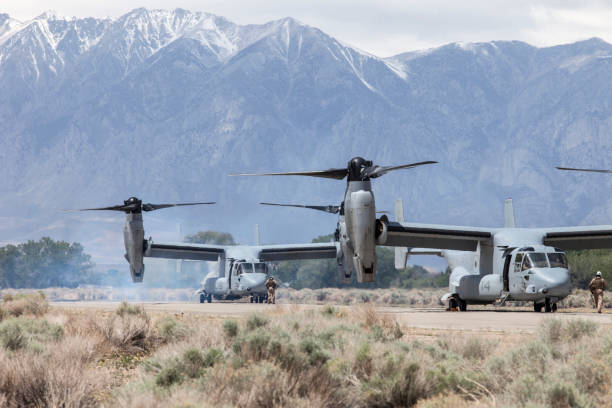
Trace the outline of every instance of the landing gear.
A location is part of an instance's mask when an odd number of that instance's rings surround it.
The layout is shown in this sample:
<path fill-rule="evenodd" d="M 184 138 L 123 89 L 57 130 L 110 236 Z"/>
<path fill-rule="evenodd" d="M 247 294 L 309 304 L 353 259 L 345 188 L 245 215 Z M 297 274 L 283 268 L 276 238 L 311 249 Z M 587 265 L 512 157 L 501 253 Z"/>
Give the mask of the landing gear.
<path fill-rule="evenodd" d="M 546 298 L 544 308 L 545 308 L 545 312 L 548 313 L 552 312 L 552 310 L 551 303 L 549 298 Z"/>
<path fill-rule="evenodd" d="M 541 303 L 534 302 L 534 311 L 539 313 L 541 312 L 544 305 L 545 304 Z"/>
<path fill-rule="evenodd" d="M 207 296 L 207 303 L 211 303 L 212 301 L 212 296 L 213 295 L 209 294 Z"/>
<path fill-rule="evenodd" d="M 557 312 L 558 306 L 557 308 L 557 304 L 556 302 L 552 304 L 552 312 Z"/>
<path fill-rule="evenodd" d="M 448 306 L 447 311 L 466 311 L 467 309 L 467 301 L 463 300 L 458 297 L 450 297 L 448 300 Z"/>
<path fill-rule="evenodd" d="M 206 294 L 204 293 L 200 293 L 199 297 L 199 301 L 200 303 L 204 303 L 206 300 Z"/>
<path fill-rule="evenodd" d="M 254 296 L 250 296 L 250 303 L 254 303 Z"/>

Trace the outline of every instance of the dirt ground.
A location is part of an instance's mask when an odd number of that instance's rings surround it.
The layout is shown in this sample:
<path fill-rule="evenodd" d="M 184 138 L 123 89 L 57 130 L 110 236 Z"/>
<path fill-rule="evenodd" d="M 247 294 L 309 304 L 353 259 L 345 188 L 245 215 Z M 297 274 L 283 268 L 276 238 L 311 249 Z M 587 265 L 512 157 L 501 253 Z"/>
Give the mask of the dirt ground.
<path fill-rule="evenodd" d="M 590 309 L 565 309 L 556 313 L 536 313 L 527 309 L 521 310 L 514 308 L 485 308 L 464 312 L 447 312 L 441 308 L 380 307 L 376 307 L 377 312 L 389 315 L 396 319 L 402 327 L 416 329 L 429 329 L 490 332 L 534 332 L 543 320 L 553 317 L 563 320 L 579 318 L 589 320 L 602 325 L 612 327 L 612 313 L 597 314 Z M 175 302 L 163 303 L 139 303 L 150 313 L 196 314 L 207 315 L 211 317 L 238 316 L 246 316 L 254 312 L 274 313 L 313 308 L 320 308 L 325 307 L 320 305 L 275 305 L 223 302 L 207 304 Z M 62 309 L 79 309 L 88 310 L 95 309 L 109 311 L 118 308 L 119 302 L 51 302 L 52 307 Z M 335 306 L 341 309 L 359 306 Z"/>

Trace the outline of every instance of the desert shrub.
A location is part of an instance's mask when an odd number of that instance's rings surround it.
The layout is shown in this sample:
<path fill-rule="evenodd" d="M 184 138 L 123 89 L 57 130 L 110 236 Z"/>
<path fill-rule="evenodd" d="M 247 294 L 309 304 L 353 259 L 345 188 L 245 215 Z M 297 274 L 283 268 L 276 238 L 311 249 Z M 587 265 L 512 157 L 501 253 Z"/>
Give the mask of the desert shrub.
<path fill-rule="evenodd" d="M 10 407 L 91 407 L 99 405 L 98 396 L 110 386 L 110 377 L 107 370 L 102 368 L 96 369 L 92 367 L 91 342 L 87 339 L 72 337 L 63 339 L 43 354 L 23 353 L 7 353 L 0 350 L 0 394 L 5 398 L 0 405 Z"/>
<path fill-rule="evenodd" d="M 223 329 L 224 333 L 227 338 L 234 338 L 238 335 L 239 331 L 238 323 L 234 320 L 225 320 L 223 323 Z"/>
<path fill-rule="evenodd" d="M 147 313 L 143 309 L 139 308 L 140 310 L 136 313 L 127 312 L 123 313 L 118 312 L 114 315 L 102 320 L 93 322 L 93 326 L 105 342 L 113 351 L 117 352 L 133 354 L 152 349 L 156 345 L 158 340 L 156 332 Z"/>
<path fill-rule="evenodd" d="M 9 315 L 17 317 L 23 315 L 31 315 L 40 317 L 49 311 L 49 305 L 43 292 L 34 293 L 9 295 L 3 296 L 3 310 Z"/>
<path fill-rule="evenodd" d="M 157 322 L 155 326 L 159 338 L 162 343 L 169 343 L 178 341 L 186 338 L 189 333 L 189 329 L 184 325 L 178 322 L 177 320 L 170 316 L 165 316 Z"/>
<path fill-rule="evenodd" d="M 548 392 L 548 403 L 551 408 L 574 408 L 583 406 L 580 400 L 581 399 L 578 394 L 576 390 L 571 386 L 566 384 L 554 384 Z"/>
<path fill-rule="evenodd" d="M 327 304 L 329 305 L 324 306 L 321 311 L 322 314 L 328 316 L 334 316 L 336 313 L 336 309 L 334 306 Z"/>
<path fill-rule="evenodd" d="M 597 325 L 593 322 L 588 320 L 580 319 L 574 319 L 566 322 L 565 331 L 566 335 L 573 340 L 577 340 L 582 337 L 586 335 L 593 335 L 597 329 Z"/>
<path fill-rule="evenodd" d="M 62 326 L 51 324 L 45 320 L 39 320 L 20 317 L 3 321 L 0 325 L 0 341 L 5 348 L 11 350 L 16 350 L 28 347 L 33 347 L 38 350 L 44 342 L 58 341 L 63 335 L 63 331 Z"/>
<path fill-rule="evenodd" d="M 543 338 L 550 342 L 555 343 L 562 339 L 563 329 L 563 324 L 561 320 L 557 319 L 547 319 L 541 324 L 540 329 Z"/>
<path fill-rule="evenodd" d="M 462 346 L 460 351 L 462 356 L 467 359 L 472 360 L 481 360 L 485 359 L 488 355 L 492 347 L 492 344 L 484 341 L 476 337 L 469 337 Z"/>
<path fill-rule="evenodd" d="M 180 366 L 176 365 L 172 365 L 163 369 L 162 369 L 160 373 L 156 375 L 155 383 L 159 386 L 168 388 L 173 385 L 182 383 L 184 379 L 182 371 Z"/>
<path fill-rule="evenodd" d="M 353 368 L 357 375 L 361 377 L 368 377 L 371 375 L 373 367 L 373 358 L 372 360 L 370 345 L 367 343 L 365 343 L 360 346 L 355 355 L 355 359 L 354 363 Z"/>
<path fill-rule="evenodd" d="M 391 371 L 388 366 L 383 375 L 379 375 L 368 384 L 369 391 L 366 395 L 366 405 L 372 407 L 410 407 L 415 405 L 417 401 L 427 395 L 427 390 L 422 381 L 420 374 L 419 364 L 411 363 L 406 366 L 399 365 Z"/>
<path fill-rule="evenodd" d="M 248 330 L 251 331 L 265 326 L 268 325 L 269 321 L 266 317 L 259 314 L 254 314 L 249 316 L 246 323 L 247 327 Z"/>
<path fill-rule="evenodd" d="M 124 317 L 127 315 L 145 315 L 146 313 L 143 306 L 141 305 L 132 305 L 125 301 L 122 301 L 120 305 L 116 311 L 116 314 L 120 316 L 120 317 Z"/>
<path fill-rule="evenodd" d="M 329 355 L 325 352 L 319 342 L 314 338 L 310 337 L 302 340 L 299 344 L 300 351 L 301 351 L 307 355 L 309 360 L 310 364 L 314 366 L 323 364 L 329 359 Z"/>
<path fill-rule="evenodd" d="M 252 332 L 244 339 L 243 344 L 240 350 L 243 356 L 255 360 L 260 360 L 267 356 L 267 348 L 271 338 L 270 334 L 266 331 L 261 328 Z"/>

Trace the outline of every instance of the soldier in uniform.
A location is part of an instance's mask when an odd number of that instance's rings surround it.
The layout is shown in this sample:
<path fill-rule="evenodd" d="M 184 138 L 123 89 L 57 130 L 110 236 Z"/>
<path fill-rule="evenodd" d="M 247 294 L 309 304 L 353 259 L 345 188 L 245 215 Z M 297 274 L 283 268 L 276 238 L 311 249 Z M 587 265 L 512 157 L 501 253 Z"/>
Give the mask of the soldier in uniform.
<path fill-rule="evenodd" d="M 268 292 L 267 303 L 270 304 L 270 303 L 275 304 L 275 292 L 276 288 L 278 285 L 276 281 L 273 277 L 274 276 L 269 276 L 265 284 L 266 287 Z"/>
<path fill-rule="evenodd" d="M 598 313 L 600 313 L 603 305 L 603 293 L 607 285 L 606 281 L 602 277 L 601 271 L 597 271 L 596 277 L 592 279 L 589 285 L 589 290 L 591 291 Z"/>

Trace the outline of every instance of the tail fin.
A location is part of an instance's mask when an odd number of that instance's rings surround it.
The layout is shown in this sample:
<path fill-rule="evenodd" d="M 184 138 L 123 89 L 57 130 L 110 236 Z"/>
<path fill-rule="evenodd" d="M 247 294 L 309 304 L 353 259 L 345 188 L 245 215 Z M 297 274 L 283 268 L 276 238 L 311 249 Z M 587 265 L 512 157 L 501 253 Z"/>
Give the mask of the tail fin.
<path fill-rule="evenodd" d="M 408 248 L 404 247 L 395 247 L 395 268 L 398 270 L 403 270 L 406 266 L 408 258 Z M 396 199 L 395 204 L 395 222 L 403 222 L 404 220 L 403 202 L 402 199 Z"/>
<path fill-rule="evenodd" d="M 507 228 L 516 228 L 515 216 L 514 214 L 513 203 L 511 198 L 509 198 L 505 200 L 504 209 L 504 227 Z"/>
<path fill-rule="evenodd" d="M 258 246 L 260 245 L 260 239 L 259 224 L 255 224 L 254 236 L 255 238 L 255 245 Z"/>

